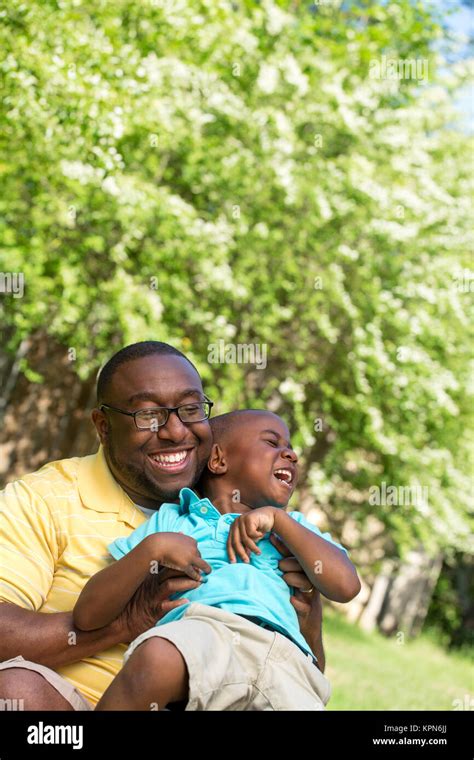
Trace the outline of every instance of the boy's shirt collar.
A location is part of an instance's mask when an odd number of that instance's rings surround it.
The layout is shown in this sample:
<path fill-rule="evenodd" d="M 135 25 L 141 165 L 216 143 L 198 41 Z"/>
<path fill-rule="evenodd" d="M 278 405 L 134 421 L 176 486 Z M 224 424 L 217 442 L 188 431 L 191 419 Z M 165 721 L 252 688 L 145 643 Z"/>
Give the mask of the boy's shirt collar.
<path fill-rule="evenodd" d="M 200 498 L 191 488 L 185 487 L 180 490 L 179 496 L 180 500 L 180 507 L 183 513 L 197 514 L 204 519 L 210 520 L 213 519 L 219 519 L 222 515 L 216 508 L 208 498 Z"/>

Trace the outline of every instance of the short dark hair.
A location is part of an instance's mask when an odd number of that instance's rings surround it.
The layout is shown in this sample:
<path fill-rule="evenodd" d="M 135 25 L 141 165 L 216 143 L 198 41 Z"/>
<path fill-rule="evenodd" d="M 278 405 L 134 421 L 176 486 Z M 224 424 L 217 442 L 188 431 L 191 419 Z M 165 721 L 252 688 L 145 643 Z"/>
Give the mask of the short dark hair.
<path fill-rule="evenodd" d="M 137 359 L 152 355 L 174 355 L 183 358 L 198 372 L 194 365 L 181 351 L 166 343 L 158 341 L 143 341 L 126 346 L 113 355 L 100 370 L 97 381 L 97 404 L 103 403 L 109 388 L 112 378 L 119 367 L 124 364 Z"/>
<path fill-rule="evenodd" d="M 278 416 L 268 410 L 262 409 L 240 409 L 218 415 L 209 419 L 214 444 L 218 444 L 223 448 L 240 426 L 242 429 L 242 435 L 245 435 L 245 425 L 246 419 L 251 416 L 265 415 Z M 216 477 L 206 465 L 201 475 L 200 481 L 201 487 L 205 487 L 210 480 Z"/>
<path fill-rule="evenodd" d="M 209 420 L 213 437 L 213 443 L 224 444 L 227 439 L 235 432 L 238 427 L 245 424 L 245 418 L 249 416 L 268 415 L 277 416 L 268 410 L 262 409 L 241 409 L 221 414 L 215 417 L 211 417 Z"/>

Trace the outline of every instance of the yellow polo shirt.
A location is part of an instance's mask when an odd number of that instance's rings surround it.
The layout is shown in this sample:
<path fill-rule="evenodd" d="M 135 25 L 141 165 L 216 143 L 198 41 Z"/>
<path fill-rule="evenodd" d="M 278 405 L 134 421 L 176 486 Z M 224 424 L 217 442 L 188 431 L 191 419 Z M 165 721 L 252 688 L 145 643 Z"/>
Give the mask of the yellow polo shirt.
<path fill-rule="evenodd" d="M 147 518 L 135 505 L 114 479 L 106 463 L 103 451 L 100 447 L 97 454 L 81 458 L 72 458 L 49 463 L 37 471 L 9 484 L 0 495 L 0 601 L 10 602 L 27 609 L 47 613 L 71 611 L 84 585 L 91 576 L 113 561 L 107 550 L 107 545 L 116 538 L 126 536 Z M 121 668 L 126 645 L 121 644 L 55 670 L 78 688 L 94 705 Z"/>

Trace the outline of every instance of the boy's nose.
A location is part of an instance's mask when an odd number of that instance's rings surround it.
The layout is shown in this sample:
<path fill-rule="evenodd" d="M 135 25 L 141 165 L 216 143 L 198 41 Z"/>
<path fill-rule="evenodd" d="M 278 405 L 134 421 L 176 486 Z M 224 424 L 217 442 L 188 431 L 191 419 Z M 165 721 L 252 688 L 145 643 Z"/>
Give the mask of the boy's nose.
<path fill-rule="evenodd" d="M 297 463 L 298 461 L 298 457 L 295 451 L 291 449 L 287 449 L 283 452 L 283 456 L 288 459 L 293 463 Z"/>

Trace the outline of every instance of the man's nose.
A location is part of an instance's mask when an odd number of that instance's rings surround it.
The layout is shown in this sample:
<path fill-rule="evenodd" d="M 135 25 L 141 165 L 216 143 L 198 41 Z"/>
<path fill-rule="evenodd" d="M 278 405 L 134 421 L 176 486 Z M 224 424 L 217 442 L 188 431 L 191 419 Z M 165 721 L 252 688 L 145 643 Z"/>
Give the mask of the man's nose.
<path fill-rule="evenodd" d="M 187 436 L 188 426 L 183 423 L 179 418 L 176 411 L 174 411 L 169 413 L 168 419 L 165 425 L 160 426 L 157 431 L 158 437 L 164 439 L 180 442 Z"/>

